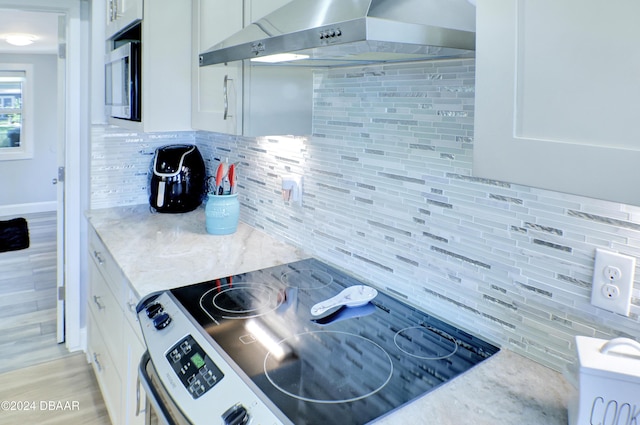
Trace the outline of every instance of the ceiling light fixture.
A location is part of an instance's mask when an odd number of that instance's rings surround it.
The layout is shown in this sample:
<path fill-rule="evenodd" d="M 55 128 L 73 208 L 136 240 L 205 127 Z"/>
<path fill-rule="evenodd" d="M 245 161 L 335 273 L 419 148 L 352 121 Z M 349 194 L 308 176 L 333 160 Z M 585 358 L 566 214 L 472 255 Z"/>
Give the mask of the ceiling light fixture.
<path fill-rule="evenodd" d="M 39 38 L 35 35 L 29 34 L 21 34 L 16 33 L 12 34 L 6 34 L 2 36 L 6 41 L 8 43 L 15 46 L 26 46 L 31 44 Z"/>

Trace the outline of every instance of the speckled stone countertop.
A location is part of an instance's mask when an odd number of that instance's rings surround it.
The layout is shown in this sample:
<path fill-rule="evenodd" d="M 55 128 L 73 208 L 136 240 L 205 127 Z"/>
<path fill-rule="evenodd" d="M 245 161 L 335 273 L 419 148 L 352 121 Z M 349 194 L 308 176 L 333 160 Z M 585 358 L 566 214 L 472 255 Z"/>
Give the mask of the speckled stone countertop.
<path fill-rule="evenodd" d="M 216 236 L 206 234 L 203 208 L 187 214 L 151 214 L 147 205 L 91 210 L 86 216 L 130 282 L 133 289 L 141 296 L 157 291 L 287 263 L 308 257 L 301 251 L 243 223 L 234 235 Z M 567 407 L 573 388 L 560 374 L 509 350 L 502 350 L 491 358 L 415 401 L 375 421 L 376 425 L 416 424 L 421 425 L 567 425 Z"/>
<path fill-rule="evenodd" d="M 502 350 L 477 366 L 406 406 L 376 421 L 376 425 L 418 424 L 431 425 L 568 425 L 567 407 L 574 390 L 561 374 L 511 351 Z"/>
<path fill-rule="evenodd" d="M 154 292 L 288 263 L 309 257 L 302 250 L 277 240 L 265 233 L 241 222 L 233 235 L 211 235 L 206 232 L 204 211 L 202 207 L 192 212 L 179 214 L 167 214 L 151 213 L 147 205 L 91 210 L 85 215 L 129 281 L 132 288 L 140 297 Z"/>

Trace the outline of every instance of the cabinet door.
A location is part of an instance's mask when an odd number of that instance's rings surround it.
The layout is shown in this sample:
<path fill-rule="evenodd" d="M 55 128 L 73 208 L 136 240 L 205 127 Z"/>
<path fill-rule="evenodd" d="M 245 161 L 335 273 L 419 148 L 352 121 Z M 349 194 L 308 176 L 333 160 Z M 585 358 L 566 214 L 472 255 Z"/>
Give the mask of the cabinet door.
<path fill-rule="evenodd" d="M 192 127 L 196 129 L 233 134 L 240 134 L 242 121 L 242 62 L 237 62 L 226 65 L 220 65 L 200 67 L 198 62 L 199 54 L 230 35 L 242 29 L 243 23 L 243 6 L 241 1 L 199 0 L 193 0 L 192 11 Z"/>
<path fill-rule="evenodd" d="M 145 17 L 142 23 L 142 122 L 145 132 L 180 131 L 191 130 L 190 121 L 190 87 L 191 81 L 190 52 L 191 32 L 189 26 L 191 19 L 190 3 L 171 0 L 147 0 L 145 4 Z"/>
<path fill-rule="evenodd" d="M 121 396 L 122 390 L 121 379 L 114 362 L 107 348 L 105 339 L 98 326 L 98 318 L 95 317 L 93 311 L 90 309 L 87 314 L 87 337 L 88 341 L 87 354 L 92 365 L 106 406 L 112 423 L 116 424 L 122 422 Z"/>
<path fill-rule="evenodd" d="M 246 61 L 244 71 L 243 126 L 242 134 L 246 136 L 293 135 L 310 135 L 311 131 L 313 83 L 312 68 L 254 65 L 250 61 Z M 292 0 L 246 0 L 245 9 L 245 25 L 256 21 Z"/>
<path fill-rule="evenodd" d="M 116 262 L 98 236 L 94 230 L 90 229 L 88 238 L 89 248 L 89 255 L 96 270 L 96 275 L 100 274 L 104 276 L 104 280 L 118 301 L 124 298 L 125 294 L 123 288 L 124 279 Z"/>
<path fill-rule="evenodd" d="M 100 330 L 102 335 L 105 339 L 104 344 L 114 362 L 114 367 L 120 371 L 124 366 L 124 359 L 122 355 L 123 345 L 122 327 L 124 322 L 124 318 L 120 304 L 112 292 L 104 277 L 97 267 L 94 261 L 88 261 L 89 277 L 90 281 L 88 299 L 89 297 L 89 309 L 92 313 L 91 317 L 96 319 L 96 327 Z"/>
<path fill-rule="evenodd" d="M 294 67 L 253 65 L 245 64 L 244 81 L 243 134 L 250 137 L 276 135 L 292 135 L 301 136 L 310 135 L 312 130 L 313 78 L 313 69 L 304 67 Z"/>
<path fill-rule="evenodd" d="M 640 2 L 633 0 L 614 0 L 607 2 L 586 2 L 579 0 L 479 0 L 477 9 L 476 98 L 474 154 L 473 173 L 477 176 L 614 201 L 640 205 L 640 193 L 635 187 L 640 178 L 640 127 L 634 125 L 637 118 L 637 100 L 640 95 L 640 51 L 637 46 L 640 35 L 640 27 L 636 22 L 640 12 Z"/>
<path fill-rule="evenodd" d="M 108 39 L 137 21 L 142 20 L 143 16 L 143 0 L 106 0 L 106 17 L 107 21 L 106 26 L 106 38 Z"/>

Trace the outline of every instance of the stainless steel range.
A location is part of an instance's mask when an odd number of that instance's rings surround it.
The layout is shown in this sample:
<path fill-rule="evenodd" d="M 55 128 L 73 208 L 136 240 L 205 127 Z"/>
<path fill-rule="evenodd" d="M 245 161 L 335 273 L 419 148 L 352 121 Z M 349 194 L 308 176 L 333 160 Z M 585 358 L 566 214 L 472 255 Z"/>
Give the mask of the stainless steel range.
<path fill-rule="evenodd" d="M 195 424 L 363 424 L 373 421 L 439 386 L 496 353 L 498 348 L 381 292 L 314 258 L 285 265 L 175 289 L 147 297 L 138 305 L 138 314 L 148 351 L 141 362 L 140 374 L 161 422 Z"/>

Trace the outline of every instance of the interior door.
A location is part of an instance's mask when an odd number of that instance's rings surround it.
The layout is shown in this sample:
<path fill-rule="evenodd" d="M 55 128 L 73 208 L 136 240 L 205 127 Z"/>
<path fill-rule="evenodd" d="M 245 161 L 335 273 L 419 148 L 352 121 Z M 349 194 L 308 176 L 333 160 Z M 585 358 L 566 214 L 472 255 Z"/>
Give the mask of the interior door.
<path fill-rule="evenodd" d="M 65 254 L 65 229 L 64 225 L 65 221 L 65 173 L 66 119 L 65 115 L 66 107 L 65 103 L 66 83 L 66 16 L 62 15 L 58 18 L 58 86 L 58 133 L 57 152 L 58 174 L 53 181 L 57 186 L 57 307 L 57 340 L 59 344 L 65 341 Z"/>

